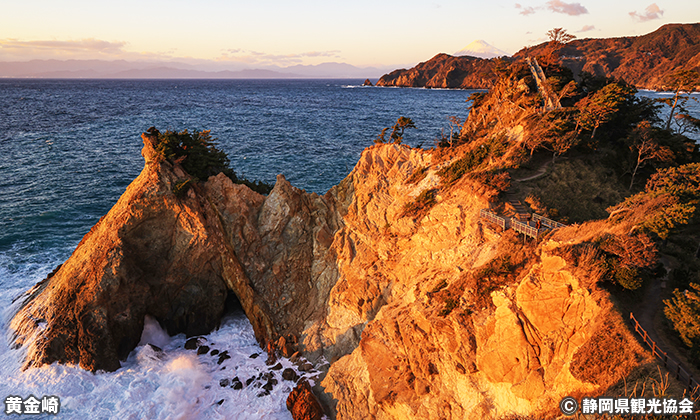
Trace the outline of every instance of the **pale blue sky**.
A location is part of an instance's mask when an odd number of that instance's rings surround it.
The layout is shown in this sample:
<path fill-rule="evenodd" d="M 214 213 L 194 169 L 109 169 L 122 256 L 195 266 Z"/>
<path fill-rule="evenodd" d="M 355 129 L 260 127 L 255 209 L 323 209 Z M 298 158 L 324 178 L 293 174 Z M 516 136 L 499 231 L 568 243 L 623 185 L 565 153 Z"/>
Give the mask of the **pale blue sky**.
<path fill-rule="evenodd" d="M 700 5 L 697 0 L 663 0 L 653 1 L 615 0 L 528 0 L 506 1 L 500 0 L 356 1 L 312 0 L 289 1 L 267 0 L 247 1 L 201 0 L 124 0 L 108 2 L 97 0 L 0 0 L 0 61 L 24 61 L 35 58 L 170 59 L 197 61 L 214 60 L 228 67 L 260 67 L 266 65 L 316 64 L 329 61 L 344 62 L 358 66 L 404 66 L 427 60 L 439 52 L 454 53 L 478 38 L 512 55 L 526 45 L 534 45 L 545 40 L 545 33 L 555 27 L 563 27 L 580 38 L 644 35 L 667 23 L 691 23 L 700 21 Z"/>

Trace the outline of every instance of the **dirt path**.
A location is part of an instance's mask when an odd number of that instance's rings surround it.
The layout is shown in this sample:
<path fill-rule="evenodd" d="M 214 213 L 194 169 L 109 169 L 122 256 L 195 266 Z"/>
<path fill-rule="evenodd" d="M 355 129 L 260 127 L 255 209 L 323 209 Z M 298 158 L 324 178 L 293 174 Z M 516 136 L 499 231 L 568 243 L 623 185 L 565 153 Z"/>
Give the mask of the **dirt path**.
<path fill-rule="evenodd" d="M 524 178 L 514 179 L 517 181 L 521 182 L 528 181 L 539 178 L 545 174 L 546 174 L 548 168 L 551 163 L 552 162 L 548 162 L 544 164 L 543 164 L 534 175 Z"/>
<path fill-rule="evenodd" d="M 668 275 L 668 273 L 663 279 L 657 278 L 653 279 L 651 284 L 647 287 L 643 300 L 637 304 L 633 311 L 635 317 L 651 338 L 658 343 L 660 341 L 659 336 L 654 325 L 654 320 L 659 310 L 662 310 L 662 295 Z M 666 262 L 662 261 L 664 266 L 668 270 Z"/>
<path fill-rule="evenodd" d="M 645 292 L 643 299 L 634 307 L 632 311 L 639 324 L 646 330 L 648 335 L 657 345 L 662 351 L 667 353 L 668 357 L 676 361 L 680 361 L 684 369 L 690 370 L 692 375 L 697 378 L 700 377 L 700 373 L 686 358 L 681 356 L 681 354 L 669 338 L 669 332 L 661 330 L 662 327 L 661 320 L 664 316 L 663 311 L 664 306 L 663 299 L 666 292 L 666 283 L 672 267 L 669 261 L 662 256 L 660 260 L 667 272 L 665 278 L 655 278 Z M 639 335 L 635 334 L 643 347 L 649 349 Z"/>

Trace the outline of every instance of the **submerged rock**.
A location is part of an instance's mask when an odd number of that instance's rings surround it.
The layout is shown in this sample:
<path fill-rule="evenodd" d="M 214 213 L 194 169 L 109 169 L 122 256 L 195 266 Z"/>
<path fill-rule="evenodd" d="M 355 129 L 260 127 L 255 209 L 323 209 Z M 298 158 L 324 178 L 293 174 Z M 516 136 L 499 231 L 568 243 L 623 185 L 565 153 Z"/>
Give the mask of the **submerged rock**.
<path fill-rule="evenodd" d="M 283 370 L 282 374 L 282 378 L 285 380 L 289 381 L 293 381 L 295 382 L 299 377 L 297 373 L 292 369 L 291 368 L 287 368 Z"/>
<path fill-rule="evenodd" d="M 231 358 L 226 352 L 224 352 L 219 354 L 219 358 L 218 359 L 217 364 L 221 365 L 224 361 Z"/>
<path fill-rule="evenodd" d="M 233 388 L 235 390 L 239 390 L 243 388 L 243 384 L 238 377 L 236 377 L 232 379 L 231 384 L 231 388 Z"/>
<path fill-rule="evenodd" d="M 195 350 L 200 345 L 200 341 L 204 341 L 201 338 L 197 337 L 192 337 L 185 342 L 184 348 L 190 350 Z"/>

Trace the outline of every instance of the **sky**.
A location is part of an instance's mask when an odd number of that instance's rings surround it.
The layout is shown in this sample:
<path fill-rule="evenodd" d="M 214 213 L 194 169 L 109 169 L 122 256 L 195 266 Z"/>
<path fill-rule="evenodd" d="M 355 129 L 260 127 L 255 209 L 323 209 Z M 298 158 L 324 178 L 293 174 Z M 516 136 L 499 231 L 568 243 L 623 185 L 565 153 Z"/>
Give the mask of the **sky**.
<path fill-rule="evenodd" d="M 232 69 L 319 64 L 325 62 L 342 62 L 361 67 L 410 67 L 441 52 L 452 54 L 478 38 L 511 55 L 524 47 L 546 42 L 546 32 L 559 26 L 579 38 L 601 38 L 642 35 L 651 32 L 668 23 L 700 23 L 700 5 L 697 0 L 586 0 L 576 1 L 554 0 L 425 0 L 352 0 L 284 0 L 118 0 L 0 0 L 0 61 L 27 61 L 33 59 L 90 59 L 144 61 L 176 61 Z"/>

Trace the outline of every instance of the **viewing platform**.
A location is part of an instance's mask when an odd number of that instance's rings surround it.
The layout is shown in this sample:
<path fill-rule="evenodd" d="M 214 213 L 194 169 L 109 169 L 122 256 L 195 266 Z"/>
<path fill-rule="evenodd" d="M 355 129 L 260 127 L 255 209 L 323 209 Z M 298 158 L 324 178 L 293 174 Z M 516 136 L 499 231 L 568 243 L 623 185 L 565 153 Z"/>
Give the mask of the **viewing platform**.
<path fill-rule="evenodd" d="M 501 227 L 503 230 L 512 229 L 517 232 L 538 240 L 543 235 L 550 231 L 566 226 L 566 225 L 537 214 L 528 212 L 526 208 L 522 204 L 509 202 L 508 205 L 515 213 L 516 217 L 503 217 L 486 209 L 480 210 L 480 217 L 490 223 Z"/>

